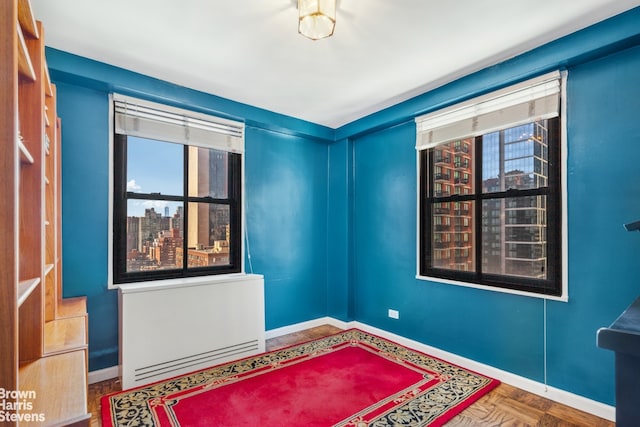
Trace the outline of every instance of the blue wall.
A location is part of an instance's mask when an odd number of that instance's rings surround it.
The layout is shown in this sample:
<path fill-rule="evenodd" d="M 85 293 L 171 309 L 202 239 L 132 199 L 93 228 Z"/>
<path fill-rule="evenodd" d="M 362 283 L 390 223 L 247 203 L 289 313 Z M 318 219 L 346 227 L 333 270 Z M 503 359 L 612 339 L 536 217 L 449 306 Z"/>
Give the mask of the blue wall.
<path fill-rule="evenodd" d="M 46 52 L 53 79 L 58 85 L 58 109 L 63 121 L 63 210 L 64 294 L 89 296 L 90 370 L 117 365 L 117 292 L 107 290 L 108 151 L 108 91 L 114 91 L 246 121 L 246 214 L 250 258 L 246 269 L 266 275 L 266 325 L 271 329 L 325 316 L 366 323 L 540 382 L 544 381 L 544 338 L 545 310 L 547 326 L 547 378 L 549 385 L 609 404 L 614 402 L 613 353 L 595 347 L 596 330 L 611 323 L 640 291 L 637 255 L 640 251 L 640 236 L 625 232 L 620 224 L 640 218 L 640 78 L 640 7 L 629 12 L 334 130 L 177 86 L 51 49 Z M 564 303 L 416 280 L 416 199 L 415 116 L 559 67 L 568 70 L 568 170 L 569 302 Z M 389 307 L 400 311 L 399 321 L 386 317 Z"/>
<path fill-rule="evenodd" d="M 338 129 L 336 137 L 349 139 L 354 148 L 352 164 L 353 176 L 351 291 L 354 296 L 353 317 L 359 321 L 540 382 L 545 382 L 545 300 L 436 283 L 416 279 L 416 188 L 415 115 L 503 86 L 516 76 L 529 77 L 528 69 L 544 72 L 559 68 L 568 69 L 568 200 L 569 302 L 546 301 L 547 343 L 546 381 L 549 385 L 608 404 L 614 404 L 614 374 L 613 353 L 596 347 L 596 329 L 610 324 L 640 293 L 640 272 L 637 267 L 637 256 L 640 252 L 640 235 L 624 231 L 622 224 L 640 218 L 640 119 L 640 50 L 637 33 L 640 29 L 640 9 L 477 73 Z M 390 319 L 387 315 L 388 308 L 399 310 L 400 320 Z M 611 31 L 618 33 L 630 31 L 620 39 L 611 38 Z"/>
<path fill-rule="evenodd" d="M 327 238 L 327 142 L 316 142 L 250 127 L 246 131 L 246 170 L 247 232 L 251 262 L 246 264 L 246 270 L 265 275 L 266 328 L 270 329 L 326 316 Z"/>
<path fill-rule="evenodd" d="M 86 295 L 89 315 L 90 366 L 105 367 L 117 363 L 118 337 L 117 292 L 107 290 L 107 233 L 109 208 L 108 197 L 109 176 L 108 123 L 108 94 L 90 89 L 58 83 L 57 87 L 58 95 L 58 114 L 62 120 L 62 177 L 63 289 L 65 296 Z"/>
<path fill-rule="evenodd" d="M 542 379 L 542 305 L 541 300 L 442 284 L 431 283 L 415 279 L 416 271 L 416 170 L 415 125 L 411 122 L 359 138 L 355 142 L 354 272 L 355 318 L 363 322 L 469 358 L 538 380 Z M 388 308 L 399 310 L 400 320 L 390 319 L 387 315 Z"/>
<path fill-rule="evenodd" d="M 640 46 L 572 69 L 568 86 L 569 141 L 568 178 L 569 269 L 570 303 L 549 303 L 549 342 L 553 344 L 549 350 L 550 379 L 557 387 L 570 390 L 612 403 L 613 389 L 613 366 L 610 352 L 593 348 L 593 334 L 600 326 L 608 326 L 640 293 L 640 270 L 637 265 L 640 252 L 640 234 L 626 232 L 621 225 L 640 218 L 640 119 Z"/>
<path fill-rule="evenodd" d="M 568 169 L 569 303 L 547 301 L 547 379 L 549 385 L 611 404 L 614 398 L 613 377 L 613 354 L 595 346 L 597 328 L 609 325 L 640 292 L 640 272 L 637 267 L 637 256 L 640 252 L 640 236 L 625 231 L 621 224 L 640 218 L 640 119 L 640 46 L 568 69 Z M 416 280 L 416 177 L 415 124 L 409 122 L 354 139 L 354 268 L 355 319 L 365 323 L 540 382 L 544 382 L 544 300 Z M 400 320 L 394 320 L 387 317 L 388 308 L 400 310 Z"/>
<path fill-rule="evenodd" d="M 328 193 L 328 201 L 327 246 L 328 250 L 327 277 L 327 316 L 346 321 L 354 320 L 353 313 L 353 289 L 350 285 L 352 278 L 351 270 L 353 249 L 352 228 L 353 172 L 352 168 L 353 158 L 353 144 L 346 139 L 332 144 L 329 148 L 328 168 L 329 172 Z"/>
<path fill-rule="evenodd" d="M 248 247 L 246 269 L 265 275 L 266 327 L 271 329 L 325 316 L 327 303 L 327 240 L 328 150 L 334 133 L 332 129 L 236 103 L 48 48 L 47 57 L 52 77 L 58 88 L 58 113 L 62 120 L 63 268 L 64 296 L 86 295 L 88 299 L 89 323 L 89 369 L 95 370 L 118 365 L 118 320 L 117 291 L 107 289 L 108 257 L 109 114 L 108 93 L 114 91 L 202 111 L 217 113 L 247 122 L 245 142 L 246 148 L 245 196 Z"/>

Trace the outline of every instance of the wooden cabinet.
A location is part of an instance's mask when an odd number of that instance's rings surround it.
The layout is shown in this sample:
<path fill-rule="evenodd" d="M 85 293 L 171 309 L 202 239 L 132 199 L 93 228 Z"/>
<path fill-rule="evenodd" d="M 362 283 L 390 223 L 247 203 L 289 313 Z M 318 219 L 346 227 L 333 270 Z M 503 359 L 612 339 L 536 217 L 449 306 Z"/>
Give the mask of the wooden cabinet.
<path fill-rule="evenodd" d="M 88 425 L 87 400 L 87 322 L 86 301 L 85 297 L 66 299 L 62 297 L 61 192 L 60 158 L 61 124 L 56 112 L 56 88 L 50 81 L 44 53 L 44 28 L 33 17 L 29 0 L 5 0 L 0 7 L 0 191 L 0 390 L 0 425 L 19 425 L 36 418 L 36 425 Z"/>

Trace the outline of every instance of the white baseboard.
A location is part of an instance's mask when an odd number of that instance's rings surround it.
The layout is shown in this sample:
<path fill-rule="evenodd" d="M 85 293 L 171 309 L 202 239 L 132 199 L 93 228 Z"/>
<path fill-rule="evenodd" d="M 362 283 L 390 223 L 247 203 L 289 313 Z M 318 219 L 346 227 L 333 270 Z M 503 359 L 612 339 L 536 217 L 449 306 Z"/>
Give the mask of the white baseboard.
<path fill-rule="evenodd" d="M 465 368 L 496 379 L 502 382 L 543 397 L 611 421 L 615 421 L 615 407 L 598 402 L 557 388 L 551 387 L 539 382 L 487 365 L 421 343 L 356 321 L 345 322 L 329 317 L 325 317 L 267 331 L 265 335 L 267 339 L 327 324 L 344 329 L 351 328 L 357 328 L 369 333 L 394 341 L 405 346 L 447 361 Z"/>
<path fill-rule="evenodd" d="M 266 331 L 265 338 L 269 339 L 315 327 L 328 324 L 344 329 L 357 328 L 369 333 L 394 341 L 405 346 L 442 359 L 465 368 L 496 379 L 507 384 L 602 418 L 615 422 L 615 407 L 563 390 L 548 386 L 542 383 L 463 357 L 421 343 L 356 321 L 346 322 L 329 317 L 324 317 Z M 89 384 L 111 379 L 119 376 L 119 367 L 115 366 L 101 370 L 89 372 Z"/>
<path fill-rule="evenodd" d="M 120 371 L 119 366 L 113 366 L 108 368 L 103 369 L 89 372 L 88 375 L 88 383 L 92 384 L 111 379 L 116 378 L 120 376 Z"/>
<path fill-rule="evenodd" d="M 405 346 L 447 361 L 465 368 L 496 379 L 502 382 L 543 397 L 611 421 L 615 421 L 615 407 L 560 389 L 548 386 L 542 383 L 463 357 L 421 343 L 359 322 L 350 322 L 350 326 L 381 337 L 389 339 Z"/>
<path fill-rule="evenodd" d="M 343 329 L 347 329 L 353 327 L 353 322 L 345 322 L 329 317 L 320 318 L 287 326 L 266 331 L 265 338 L 269 339 L 296 332 L 328 324 Z"/>

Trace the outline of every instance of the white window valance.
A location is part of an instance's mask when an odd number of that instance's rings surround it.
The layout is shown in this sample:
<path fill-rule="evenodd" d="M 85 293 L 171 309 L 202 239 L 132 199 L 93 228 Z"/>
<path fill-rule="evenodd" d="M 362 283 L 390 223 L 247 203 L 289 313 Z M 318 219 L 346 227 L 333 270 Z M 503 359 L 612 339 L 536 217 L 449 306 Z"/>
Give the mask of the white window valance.
<path fill-rule="evenodd" d="M 113 97 L 114 103 L 115 131 L 118 133 L 152 139 L 208 148 L 235 153 L 242 153 L 244 149 L 244 127 L 243 123 L 143 100 L 121 95 L 115 93 Z"/>
<path fill-rule="evenodd" d="M 417 132 L 416 149 L 421 150 L 428 149 L 450 141 L 476 136 L 538 120 L 548 119 L 559 115 L 561 86 L 561 72 L 553 72 L 524 82 L 421 116 L 415 119 Z"/>

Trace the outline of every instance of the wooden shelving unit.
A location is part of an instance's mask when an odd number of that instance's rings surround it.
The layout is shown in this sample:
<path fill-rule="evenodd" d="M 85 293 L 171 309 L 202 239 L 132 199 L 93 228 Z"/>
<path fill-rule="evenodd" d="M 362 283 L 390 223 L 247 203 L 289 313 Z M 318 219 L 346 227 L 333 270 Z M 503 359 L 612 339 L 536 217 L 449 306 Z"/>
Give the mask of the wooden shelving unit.
<path fill-rule="evenodd" d="M 18 284 L 18 307 L 20 307 L 37 287 L 40 283 L 40 278 L 36 278 L 28 280 L 20 281 Z"/>
<path fill-rule="evenodd" d="M 87 413 L 86 394 L 84 403 L 81 399 L 69 399 L 68 396 L 70 392 L 76 389 L 78 383 L 86 382 L 86 373 L 78 369 L 69 370 L 69 366 L 76 366 L 85 364 L 84 356 L 81 351 L 63 353 L 53 357 L 45 357 L 38 363 L 32 363 L 21 368 L 20 372 L 21 380 L 28 384 L 37 396 L 47 396 L 47 399 L 37 399 L 33 401 L 33 408 L 31 412 L 37 414 L 45 414 L 45 423 L 32 423 L 31 425 L 72 426 L 88 426 L 89 422 Z M 51 393 L 52 389 L 57 392 Z"/>
<path fill-rule="evenodd" d="M 86 297 L 64 299 L 62 289 L 61 200 L 61 176 L 60 172 L 61 124 L 56 111 L 56 89 L 50 80 L 44 53 L 44 33 L 41 23 L 34 19 L 29 0 L 5 0 L 0 7 L 0 84 L 0 204 L 0 334 L 0 389 L 32 393 L 28 399 L 31 409 L 8 410 L 9 420 L 0 424 L 11 426 L 22 425 L 30 413 L 41 417 L 38 422 L 25 425 L 89 425 L 90 415 L 87 411 L 87 324 Z"/>

